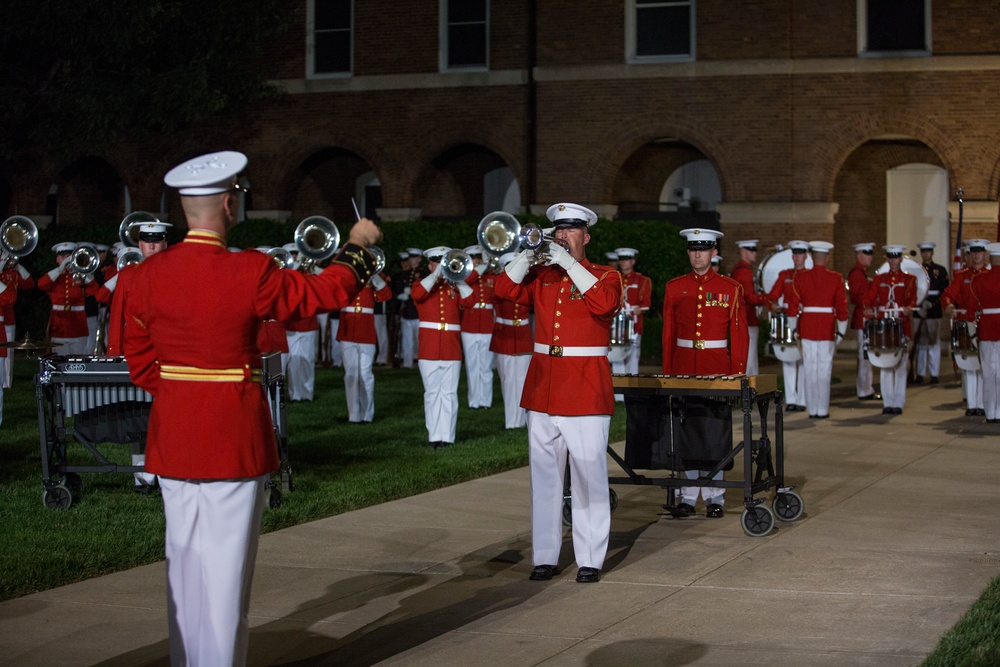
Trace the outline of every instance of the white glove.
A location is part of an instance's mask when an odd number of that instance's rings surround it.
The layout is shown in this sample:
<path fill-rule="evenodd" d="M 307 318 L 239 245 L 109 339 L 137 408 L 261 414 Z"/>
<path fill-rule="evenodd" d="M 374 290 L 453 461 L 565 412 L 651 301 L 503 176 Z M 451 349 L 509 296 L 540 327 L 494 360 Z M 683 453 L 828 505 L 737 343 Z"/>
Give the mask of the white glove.
<path fill-rule="evenodd" d="M 114 276 L 105 283 L 104 282 L 104 287 L 110 292 L 114 292 L 116 286 L 117 280 L 119 274 L 115 274 Z"/>
<path fill-rule="evenodd" d="M 558 265 L 568 271 L 573 265 L 577 263 L 576 261 L 563 246 L 553 242 L 549 244 L 548 254 L 549 258 L 546 262 L 547 266 Z"/>
<path fill-rule="evenodd" d="M 437 281 L 443 269 L 443 264 L 438 263 L 437 267 L 432 272 L 432 273 L 420 281 L 420 283 L 426 291 L 430 292 L 434 285 Z"/>
<path fill-rule="evenodd" d="M 836 324 L 836 344 L 839 344 L 844 338 L 846 334 L 848 324 L 848 320 L 838 320 Z"/>
<path fill-rule="evenodd" d="M 93 273 L 86 275 L 83 281 L 85 285 L 90 283 L 94 281 L 95 277 Z"/>
<path fill-rule="evenodd" d="M 48 277 L 54 282 L 59 279 L 60 275 L 62 274 L 63 270 L 62 266 L 61 266 L 54 269 L 47 273 Z"/>
<path fill-rule="evenodd" d="M 26 280 L 30 278 L 30 273 L 23 265 L 19 264 L 17 267 L 17 271 L 22 278 Z"/>
<path fill-rule="evenodd" d="M 483 262 L 475 266 L 474 269 L 481 277 L 485 273 L 488 267 L 487 263 Z"/>
<path fill-rule="evenodd" d="M 0 293 L 2 293 L 8 289 L 8 288 L 7 284 L 0 281 Z"/>
<path fill-rule="evenodd" d="M 534 254 L 532 250 L 527 249 L 516 254 L 514 258 L 503 269 L 512 282 L 519 284 L 523 281 L 531 265 Z"/>
<path fill-rule="evenodd" d="M 461 298 L 466 298 L 470 296 L 474 291 L 472 287 L 463 282 L 455 283 Z"/>
<path fill-rule="evenodd" d="M 375 290 L 382 290 L 386 284 L 384 280 L 377 274 L 375 274 L 371 277 L 370 282 L 372 286 Z"/>
<path fill-rule="evenodd" d="M 65 271 L 68 266 L 72 260 L 72 255 L 68 255 L 60 264 L 58 268 L 59 268 L 60 272 Z"/>
<path fill-rule="evenodd" d="M 797 330 L 797 326 L 798 316 L 788 316 L 787 319 L 788 326 L 790 330 L 795 331 Z"/>

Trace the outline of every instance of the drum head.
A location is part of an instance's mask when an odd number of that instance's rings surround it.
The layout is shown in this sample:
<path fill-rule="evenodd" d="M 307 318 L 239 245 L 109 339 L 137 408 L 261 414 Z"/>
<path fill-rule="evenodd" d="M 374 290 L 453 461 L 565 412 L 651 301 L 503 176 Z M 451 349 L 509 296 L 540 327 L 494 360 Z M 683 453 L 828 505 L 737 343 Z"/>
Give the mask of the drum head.
<path fill-rule="evenodd" d="M 902 260 L 900 268 L 904 272 L 914 276 L 917 284 L 917 296 L 916 300 L 917 306 L 924 300 L 929 288 L 929 278 L 927 273 L 922 264 L 904 256 Z M 877 274 L 888 272 L 889 268 L 888 262 L 884 262 L 875 272 Z"/>
<path fill-rule="evenodd" d="M 762 286 L 764 294 L 769 293 L 777 279 L 778 275 L 782 270 L 794 268 L 791 249 L 786 247 L 785 249 L 773 251 L 766 256 L 760 263 L 757 270 L 757 277 L 758 283 Z M 805 265 L 805 269 L 811 269 L 813 265 L 812 257 L 807 254 Z"/>

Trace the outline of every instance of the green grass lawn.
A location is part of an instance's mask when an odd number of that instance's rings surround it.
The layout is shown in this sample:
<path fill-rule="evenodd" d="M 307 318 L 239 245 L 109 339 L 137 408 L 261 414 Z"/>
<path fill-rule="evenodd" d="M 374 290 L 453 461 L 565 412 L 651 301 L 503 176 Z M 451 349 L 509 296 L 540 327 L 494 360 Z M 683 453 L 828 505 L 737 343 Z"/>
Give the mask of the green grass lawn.
<path fill-rule="evenodd" d="M 288 404 L 289 456 L 295 489 L 284 496 L 281 507 L 265 511 L 264 528 L 266 532 L 408 496 L 527 465 L 527 430 L 506 430 L 498 380 L 492 410 L 468 410 L 464 375 L 459 385 L 459 410 L 456 445 L 435 451 L 428 445 L 423 413 L 422 384 L 418 370 L 376 368 L 375 421 L 369 425 L 347 424 L 342 369 L 317 369 L 315 401 Z M 68 510 L 48 509 L 42 504 L 41 455 L 33 377 L 38 367 L 35 361 L 22 358 L 16 362 L 14 388 L 5 391 L 3 423 L 0 427 L 0 506 L 0 599 L 7 599 L 163 559 L 164 522 L 160 497 L 135 494 L 130 474 L 82 474 L 84 490 Z M 127 446 L 100 446 L 115 463 L 130 463 Z M 92 464 L 94 459 L 79 446 L 70 446 L 72 463 Z M 612 420 L 612 440 L 624 439 L 624 410 Z"/>

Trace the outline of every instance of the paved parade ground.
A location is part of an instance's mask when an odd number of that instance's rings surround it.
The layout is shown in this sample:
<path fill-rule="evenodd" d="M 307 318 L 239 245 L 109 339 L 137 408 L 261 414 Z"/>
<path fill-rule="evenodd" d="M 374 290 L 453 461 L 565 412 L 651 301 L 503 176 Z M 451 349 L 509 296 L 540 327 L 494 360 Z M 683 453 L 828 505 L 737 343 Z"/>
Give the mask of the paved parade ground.
<path fill-rule="evenodd" d="M 601 583 L 576 584 L 569 533 L 563 547 L 563 572 L 550 582 L 531 582 L 528 470 L 524 468 L 268 534 L 261 538 L 251 609 L 250 665 L 500 665 L 704 665 L 891 666 L 918 665 L 1000 571 L 1000 424 L 983 424 L 983 417 L 965 417 L 960 388 L 945 358 L 941 384 L 911 386 L 902 416 L 881 415 L 881 402 L 854 399 L 853 352 L 837 354 L 830 420 L 810 420 L 805 413 L 785 414 L 786 477 L 805 501 L 805 515 L 761 538 L 746 537 L 740 525 L 741 489 L 729 490 L 725 518 L 708 520 L 700 503 L 695 517 L 674 520 L 661 507 L 666 493 L 657 487 L 615 486 L 620 502 L 613 516 L 611 546 Z M 168 665 L 164 564 L 158 563 L 0 603 L 0 663 L 13 665 Z M 776 372 L 781 367 L 771 362 L 761 372 Z"/>

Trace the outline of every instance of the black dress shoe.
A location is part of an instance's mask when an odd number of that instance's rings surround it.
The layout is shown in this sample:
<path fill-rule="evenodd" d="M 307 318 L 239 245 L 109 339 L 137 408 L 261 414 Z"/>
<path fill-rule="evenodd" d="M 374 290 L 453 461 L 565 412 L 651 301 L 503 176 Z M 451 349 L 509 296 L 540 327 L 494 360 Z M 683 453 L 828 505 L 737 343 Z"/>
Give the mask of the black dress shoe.
<path fill-rule="evenodd" d="M 536 581 L 546 581 L 551 580 L 553 576 L 559 573 L 559 568 L 555 565 L 539 565 L 534 568 L 530 575 L 529 579 Z"/>
<path fill-rule="evenodd" d="M 892 408 L 886 407 L 882 409 L 882 414 L 894 414 L 894 409 Z"/>
<path fill-rule="evenodd" d="M 706 517 L 711 518 L 719 518 L 723 517 L 724 513 L 723 507 L 721 505 L 714 503 L 707 505 Z"/>
<path fill-rule="evenodd" d="M 695 507 L 687 503 L 680 503 L 674 509 L 673 507 L 672 513 L 674 517 L 681 517 L 690 516 L 695 513 Z"/>
<path fill-rule="evenodd" d="M 600 572 L 598 569 L 590 567 L 580 567 L 575 580 L 579 583 L 591 583 L 598 582 L 600 578 Z"/>
<path fill-rule="evenodd" d="M 916 377 L 913 381 L 914 384 L 922 384 L 923 382 L 923 378 L 921 377 Z"/>
<path fill-rule="evenodd" d="M 809 417 L 816 419 L 828 419 L 830 415 L 827 414 L 823 415 L 812 415 Z"/>
<path fill-rule="evenodd" d="M 939 382 L 939 378 L 936 376 L 932 376 L 930 380 L 930 384 L 938 384 Z"/>
<path fill-rule="evenodd" d="M 987 419 L 986 418 L 985 423 L 992 423 L 990 424 L 996 423 L 1000 423 L 1000 419 Z"/>
<path fill-rule="evenodd" d="M 977 408 L 979 409 L 975 409 L 975 413 L 973 413 L 977 416 L 985 416 L 985 410 L 981 408 Z"/>
<path fill-rule="evenodd" d="M 875 395 L 874 393 L 864 396 L 860 396 L 859 395 L 858 400 L 864 401 L 873 400 L 875 399 Z"/>
<path fill-rule="evenodd" d="M 975 415 L 975 411 L 972 409 L 966 409 L 965 412 L 965 416 L 973 416 Z"/>
<path fill-rule="evenodd" d="M 896 407 L 898 408 L 893 408 L 893 414 L 899 415 L 903 412 L 902 408 L 900 408 Z"/>
<path fill-rule="evenodd" d="M 788 404 L 786 407 L 785 411 L 788 412 L 795 412 L 799 410 L 798 406 L 794 404 Z"/>

